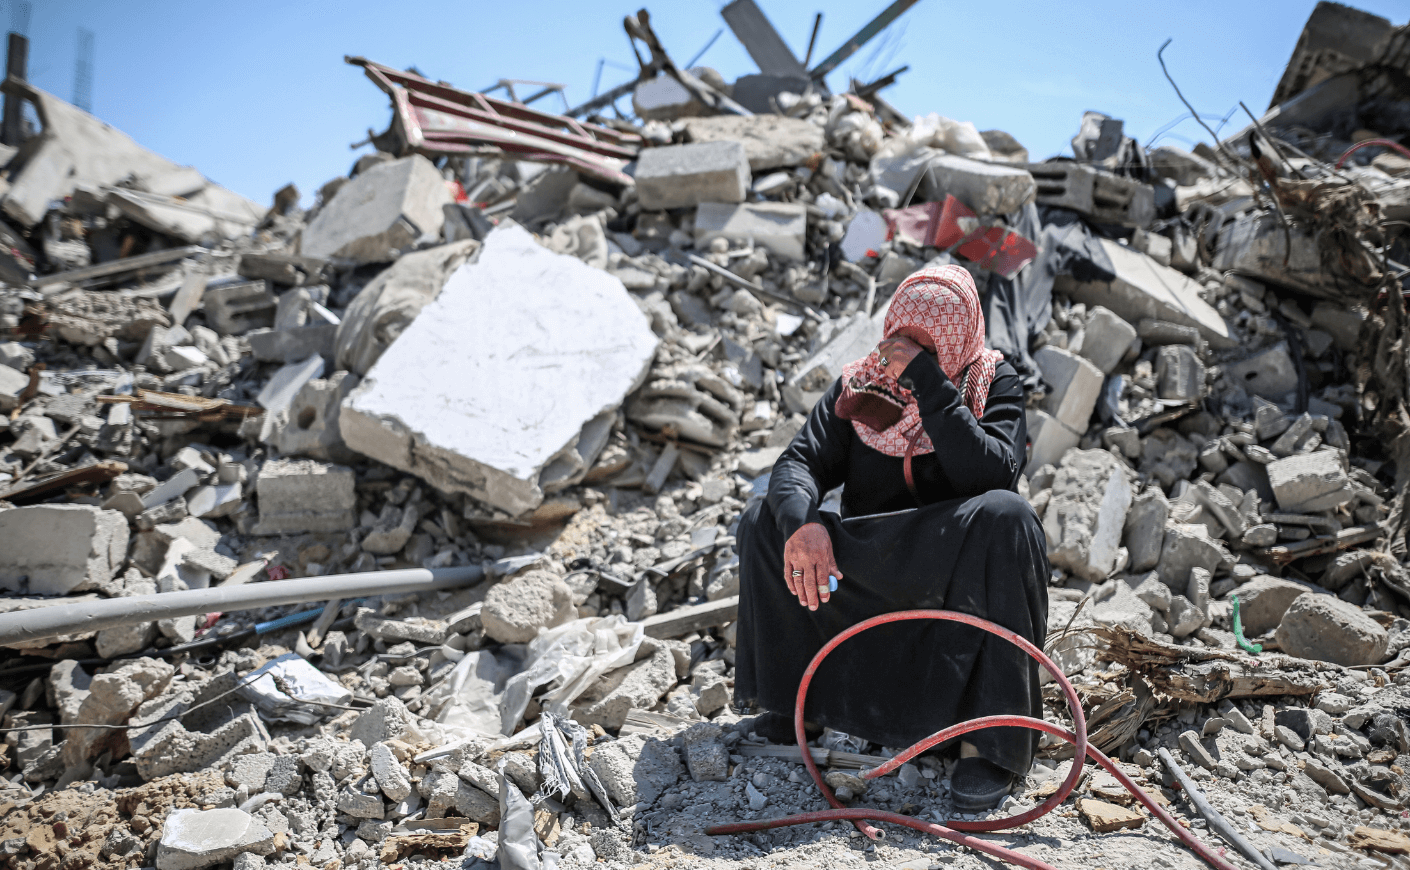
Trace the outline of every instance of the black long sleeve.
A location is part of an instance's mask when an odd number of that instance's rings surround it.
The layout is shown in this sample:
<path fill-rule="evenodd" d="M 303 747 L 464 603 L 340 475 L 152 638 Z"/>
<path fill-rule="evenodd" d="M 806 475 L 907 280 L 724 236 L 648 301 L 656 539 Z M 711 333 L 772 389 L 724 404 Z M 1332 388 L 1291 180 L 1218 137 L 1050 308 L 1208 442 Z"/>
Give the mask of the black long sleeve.
<path fill-rule="evenodd" d="M 804 425 L 774 465 L 766 499 L 786 540 L 805 523 L 817 521 L 819 505 L 823 495 L 844 482 L 848 469 L 850 452 L 855 435 L 850 421 L 837 417 L 834 406 L 843 387 L 839 378 L 812 409 Z"/>
<path fill-rule="evenodd" d="M 1019 439 L 1021 433 L 1026 441 L 1025 402 L 1021 381 L 1009 365 L 995 371 L 982 421 L 963 403 L 959 389 L 953 384 L 929 353 L 916 355 L 897 381 L 912 391 L 918 405 L 923 426 L 933 445 L 940 470 L 956 492 L 971 493 L 1010 488 L 1016 484 L 1026 446 Z"/>
<path fill-rule="evenodd" d="M 920 409 L 922 424 L 937 449 L 914 458 L 914 477 L 924 503 L 977 495 L 992 489 L 1014 489 L 1026 448 L 1025 398 L 1021 379 L 1010 364 L 999 363 L 983 417 L 977 421 L 932 357 L 922 353 L 908 367 L 901 377 L 908 378 Z M 885 455 L 867 446 L 855 432 L 852 422 L 836 415 L 835 406 L 843 386 L 838 379 L 813 408 L 804 425 L 774 465 L 766 500 L 785 539 L 806 523 L 817 521 L 822 496 L 843 483 L 843 516 L 867 515 L 907 509 L 916 505 L 905 484 L 902 458 Z"/>

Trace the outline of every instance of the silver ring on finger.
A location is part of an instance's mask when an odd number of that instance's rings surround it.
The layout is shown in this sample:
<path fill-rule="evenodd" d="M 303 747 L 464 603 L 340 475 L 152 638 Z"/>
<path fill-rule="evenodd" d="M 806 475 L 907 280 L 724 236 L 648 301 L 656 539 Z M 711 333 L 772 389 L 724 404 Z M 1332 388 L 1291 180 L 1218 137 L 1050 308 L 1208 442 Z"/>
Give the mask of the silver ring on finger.
<path fill-rule="evenodd" d="M 793 577 L 799 577 L 804 576 L 804 572 L 799 570 L 795 570 L 791 572 Z"/>

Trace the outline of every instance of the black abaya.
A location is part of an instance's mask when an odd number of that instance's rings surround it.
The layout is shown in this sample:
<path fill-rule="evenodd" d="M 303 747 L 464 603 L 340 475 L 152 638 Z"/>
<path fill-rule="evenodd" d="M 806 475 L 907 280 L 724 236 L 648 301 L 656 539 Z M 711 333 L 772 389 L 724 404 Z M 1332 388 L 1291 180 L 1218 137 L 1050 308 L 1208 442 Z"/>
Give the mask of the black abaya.
<path fill-rule="evenodd" d="M 878 614 L 918 608 L 949 609 L 990 619 L 1041 646 L 1046 630 L 1048 564 L 1045 539 L 1035 512 L 1014 492 L 1026 443 L 1023 390 L 1016 371 L 1006 363 L 999 364 L 983 417 L 976 419 L 930 354 L 919 354 L 901 376 L 919 403 L 922 422 L 936 449 L 912 460 L 920 507 L 905 485 L 901 459 L 872 450 L 834 410 L 842 384 L 834 383 L 773 469 L 767 498 L 746 510 L 739 525 L 741 592 L 736 669 L 736 700 L 792 716 L 799 679 L 819 648 L 843 629 Z M 811 721 L 892 747 L 904 747 L 958 721 L 993 714 L 1043 715 L 1036 663 L 1011 644 L 972 627 L 927 620 L 880 626 L 848 641 L 829 656 L 812 682 L 804 716 Z M 830 601 L 809 612 L 789 593 L 783 575 L 783 544 L 806 522 L 820 522 L 828 531 L 842 578 Z M 1027 772 L 1037 741 L 1037 731 L 988 729 L 964 736 L 985 758 L 1015 773 Z M 842 515 L 818 510 L 822 494 L 842 484 Z"/>

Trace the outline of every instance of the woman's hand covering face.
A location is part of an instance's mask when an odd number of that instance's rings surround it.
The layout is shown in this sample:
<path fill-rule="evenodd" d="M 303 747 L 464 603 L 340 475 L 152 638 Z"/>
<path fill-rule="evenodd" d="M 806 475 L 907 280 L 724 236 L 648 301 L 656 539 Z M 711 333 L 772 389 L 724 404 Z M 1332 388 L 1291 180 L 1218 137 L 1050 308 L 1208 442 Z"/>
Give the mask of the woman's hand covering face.
<path fill-rule="evenodd" d="M 882 361 L 886 375 L 894 379 L 898 378 L 914 358 L 925 351 L 923 347 L 907 337 L 897 335 L 880 341 L 877 349 Z"/>

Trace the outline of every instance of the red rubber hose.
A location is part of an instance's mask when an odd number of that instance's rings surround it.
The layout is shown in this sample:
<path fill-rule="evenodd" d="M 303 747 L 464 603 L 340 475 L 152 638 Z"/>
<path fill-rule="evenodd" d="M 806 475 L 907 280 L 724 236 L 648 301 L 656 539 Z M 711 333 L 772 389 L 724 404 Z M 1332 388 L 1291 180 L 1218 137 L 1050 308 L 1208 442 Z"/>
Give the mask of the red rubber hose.
<path fill-rule="evenodd" d="M 803 761 L 819 790 L 833 808 L 770 820 L 714 826 L 705 831 L 709 835 L 748 833 L 807 823 L 850 820 L 872 840 L 883 834 L 867 821 L 879 821 L 901 825 L 957 843 L 1028 870 L 1057 870 L 1046 862 L 968 835 L 962 831 L 995 831 L 1015 828 L 1043 816 L 1062 803 L 1074 788 L 1084 766 L 1076 761 L 1089 756 L 1112 775 L 1191 850 L 1217 870 L 1238 870 L 1199 840 L 1133 782 L 1109 757 L 1087 743 L 1087 727 L 1083 710 L 1074 688 L 1051 659 L 1032 643 L 1009 630 L 978 617 L 945 610 L 911 610 L 876 616 L 844 630 L 822 647 L 809 664 L 801 680 L 795 704 L 795 733 Z M 1024 727 L 1058 736 L 1074 745 L 1074 761 L 1065 780 L 1055 793 L 1039 805 L 1016 816 L 980 821 L 955 821 L 946 826 L 883 810 L 844 807 L 824 781 L 807 745 L 804 728 L 805 701 L 809 685 L 825 657 L 846 640 L 877 625 L 919 619 L 933 619 L 964 623 L 998 636 L 1019 647 L 1045 667 L 1061 687 L 1076 726 L 1073 732 L 1037 718 L 1014 715 L 988 716 L 956 724 L 917 743 L 880 766 L 860 774 L 864 780 L 884 776 L 927 749 L 965 733 L 991 727 Z"/>
<path fill-rule="evenodd" d="M 1353 145 L 1342 154 L 1335 165 L 1335 169 L 1340 170 L 1346 160 L 1350 155 L 1364 147 L 1373 146 L 1387 147 L 1396 150 L 1403 156 L 1410 158 L 1410 150 L 1391 140 L 1379 138 L 1362 141 Z"/>

